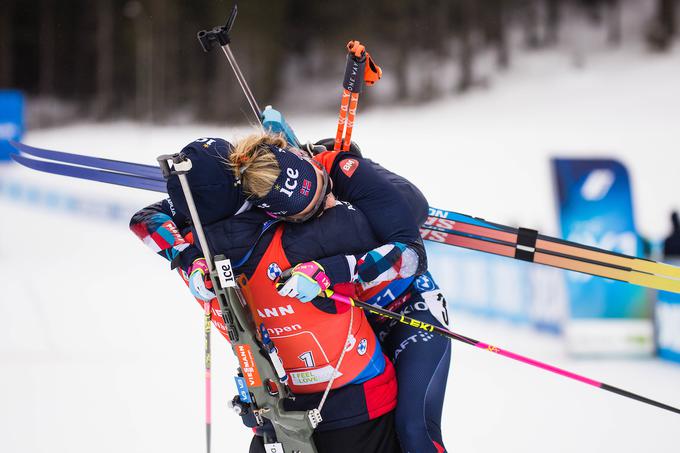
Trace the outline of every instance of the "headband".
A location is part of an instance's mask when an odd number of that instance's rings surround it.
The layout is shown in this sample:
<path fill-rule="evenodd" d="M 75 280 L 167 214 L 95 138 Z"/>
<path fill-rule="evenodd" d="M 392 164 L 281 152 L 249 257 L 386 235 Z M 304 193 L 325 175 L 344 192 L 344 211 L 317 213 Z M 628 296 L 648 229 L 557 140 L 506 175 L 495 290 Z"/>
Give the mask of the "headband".
<path fill-rule="evenodd" d="M 270 191 L 267 195 L 254 201 L 255 206 L 263 209 L 276 216 L 291 216 L 299 213 L 308 207 L 317 190 L 317 176 L 313 164 L 295 152 L 272 145 L 268 145 L 279 165 L 280 173 Z"/>

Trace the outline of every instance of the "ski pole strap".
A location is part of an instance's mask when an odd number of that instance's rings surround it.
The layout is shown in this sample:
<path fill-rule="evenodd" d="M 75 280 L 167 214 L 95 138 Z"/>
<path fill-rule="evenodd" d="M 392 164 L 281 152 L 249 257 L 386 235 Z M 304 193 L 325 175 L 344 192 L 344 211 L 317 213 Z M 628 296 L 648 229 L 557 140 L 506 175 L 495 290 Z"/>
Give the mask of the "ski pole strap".
<path fill-rule="evenodd" d="M 367 86 L 371 86 L 375 84 L 382 76 L 382 71 L 380 67 L 376 64 L 368 52 L 366 54 L 366 63 L 364 77 L 364 81 Z"/>
<path fill-rule="evenodd" d="M 382 71 L 372 58 L 370 54 L 358 40 L 348 41 L 347 48 L 349 54 L 348 57 L 364 64 L 364 78 L 363 82 L 368 86 L 374 85 L 382 76 Z"/>
<path fill-rule="evenodd" d="M 520 260 L 533 262 L 536 249 L 536 241 L 538 237 L 538 232 L 539 231 L 520 227 L 518 230 L 517 238 L 517 242 L 515 250 L 515 258 Z"/>

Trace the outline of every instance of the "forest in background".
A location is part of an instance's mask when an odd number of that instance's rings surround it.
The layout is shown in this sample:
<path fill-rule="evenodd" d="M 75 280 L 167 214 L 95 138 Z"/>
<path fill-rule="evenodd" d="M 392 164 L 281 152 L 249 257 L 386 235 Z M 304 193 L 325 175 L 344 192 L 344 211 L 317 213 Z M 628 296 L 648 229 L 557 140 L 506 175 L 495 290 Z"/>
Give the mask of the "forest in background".
<path fill-rule="evenodd" d="M 217 121 L 243 119 L 243 97 L 222 55 L 206 55 L 195 38 L 197 31 L 224 23 L 233 1 L 129 0 L 38 0 L 34 1 L 2 0 L 0 4 L 0 88 L 22 89 L 36 106 L 45 99 L 61 107 L 30 118 L 33 128 L 84 117 L 96 120 L 125 118 L 162 123 L 183 119 Z M 499 72 L 513 65 L 510 37 L 517 35 L 525 49 L 541 49 L 557 46 L 568 17 L 579 14 L 593 26 L 601 29 L 609 46 L 620 45 L 622 8 L 635 7 L 636 0 L 376 0 L 372 1 L 242 0 L 233 33 L 234 53 L 257 98 L 274 102 L 293 85 L 335 75 L 338 86 L 344 65 L 339 52 L 349 38 L 369 43 L 369 49 L 379 49 L 378 63 L 394 75 L 393 100 L 420 102 L 440 95 L 430 76 L 413 81 L 409 74 L 424 56 L 439 64 L 452 63 L 456 69 L 450 90 L 463 93 L 475 85 L 475 62 L 481 54 L 490 55 Z M 669 50 L 677 34 L 677 0 L 649 0 L 653 5 L 640 38 L 652 52 Z"/>

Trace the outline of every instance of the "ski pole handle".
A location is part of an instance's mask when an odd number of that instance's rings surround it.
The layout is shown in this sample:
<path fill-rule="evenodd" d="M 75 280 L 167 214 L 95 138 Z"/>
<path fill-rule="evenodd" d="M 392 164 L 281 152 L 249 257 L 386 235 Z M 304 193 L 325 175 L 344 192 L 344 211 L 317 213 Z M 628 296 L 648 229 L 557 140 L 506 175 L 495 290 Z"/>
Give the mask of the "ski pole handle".
<path fill-rule="evenodd" d="M 176 175 L 180 182 L 190 213 L 191 219 L 198 237 L 202 252 L 211 274 L 215 271 L 212 255 L 209 249 L 205 235 L 186 175 L 191 170 L 192 166 L 191 160 L 181 153 L 172 155 L 162 155 L 157 158 L 164 176 L 167 178 L 171 175 Z M 169 162 L 173 163 L 172 169 Z"/>
<path fill-rule="evenodd" d="M 353 93 L 360 93 L 364 85 L 371 86 L 375 84 L 382 76 L 382 69 L 375 62 L 363 44 L 356 40 L 351 40 L 346 46 L 348 51 L 347 62 L 343 84 L 343 88 Z"/>
<path fill-rule="evenodd" d="M 347 47 L 348 53 L 347 60 L 343 82 L 343 88 L 352 93 L 361 93 L 363 87 L 366 57 L 365 47 L 358 41 L 353 40 L 348 42 Z"/>
<path fill-rule="evenodd" d="M 230 32 L 233 26 L 238 12 L 237 6 L 235 3 L 225 25 L 216 27 L 211 30 L 202 30 L 197 33 L 197 37 L 204 51 L 208 52 L 218 46 L 222 49 L 236 77 L 238 82 L 244 93 L 251 108 L 256 116 L 259 123 L 262 123 L 263 118 L 262 111 L 256 101 L 239 66 L 238 65 L 229 45 L 231 41 Z"/>
<path fill-rule="evenodd" d="M 283 271 L 276 281 L 275 286 L 277 290 L 282 288 L 292 275 L 292 267 L 288 269 L 284 271 Z"/>
<path fill-rule="evenodd" d="M 197 37 L 204 51 L 209 52 L 214 49 L 217 44 L 221 47 L 228 45 L 231 41 L 229 33 L 235 21 L 238 12 L 236 3 L 232 9 L 225 25 L 215 27 L 211 30 L 202 30 L 197 33 Z"/>

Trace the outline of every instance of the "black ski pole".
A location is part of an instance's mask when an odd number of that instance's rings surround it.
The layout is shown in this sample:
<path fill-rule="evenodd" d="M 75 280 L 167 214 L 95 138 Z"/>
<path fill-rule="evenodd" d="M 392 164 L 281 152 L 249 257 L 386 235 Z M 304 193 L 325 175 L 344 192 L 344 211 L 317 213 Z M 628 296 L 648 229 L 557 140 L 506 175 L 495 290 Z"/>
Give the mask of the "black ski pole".
<path fill-rule="evenodd" d="M 338 294 L 331 290 L 326 290 L 324 295 L 338 302 L 348 304 L 385 318 L 391 319 L 424 331 L 435 333 L 450 339 L 462 342 L 470 345 L 550 372 L 629 398 L 675 413 L 680 415 L 680 409 L 610 385 L 539 361 L 468 337 L 443 328 L 408 317 L 395 312 L 371 305 L 344 295 Z M 281 287 L 286 278 L 286 272 L 276 284 L 277 288 Z"/>
<path fill-rule="evenodd" d="M 422 322 L 412 318 L 335 293 L 331 290 L 326 290 L 326 296 L 336 301 L 358 307 L 371 313 L 400 322 L 425 331 L 436 333 L 450 339 L 459 341 L 503 356 L 589 385 L 675 413 L 680 415 L 680 409 L 610 385 L 539 361 L 468 337 L 443 328 Z"/>

